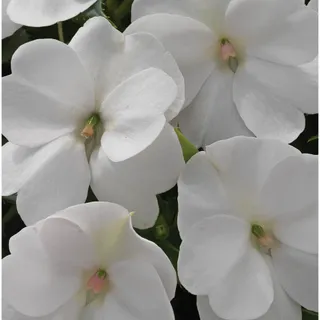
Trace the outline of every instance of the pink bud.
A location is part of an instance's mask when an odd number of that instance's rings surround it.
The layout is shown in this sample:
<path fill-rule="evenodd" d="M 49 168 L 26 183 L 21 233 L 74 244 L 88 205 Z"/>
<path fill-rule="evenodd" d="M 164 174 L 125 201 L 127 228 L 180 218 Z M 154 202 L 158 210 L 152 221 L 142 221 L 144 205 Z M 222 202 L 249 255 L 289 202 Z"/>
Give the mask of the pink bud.
<path fill-rule="evenodd" d="M 103 270 L 99 269 L 95 274 L 91 276 L 87 283 L 87 290 L 91 290 L 96 294 L 101 293 L 105 286 L 107 281 L 107 273 Z"/>
<path fill-rule="evenodd" d="M 274 239 L 273 237 L 269 235 L 266 235 L 258 239 L 259 244 L 263 247 L 270 249 L 273 248 L 274 244 Z"/>
<path fill-rule="evenodd" d="M 227 60 L 231 57 L 235 58 L 236 57 L 236 53 L 234 48 L 230 42 L 224 42 L 224 44 L 221 44 L 220 51 L 221 56 L 224 61 L 229 61 Z"/>

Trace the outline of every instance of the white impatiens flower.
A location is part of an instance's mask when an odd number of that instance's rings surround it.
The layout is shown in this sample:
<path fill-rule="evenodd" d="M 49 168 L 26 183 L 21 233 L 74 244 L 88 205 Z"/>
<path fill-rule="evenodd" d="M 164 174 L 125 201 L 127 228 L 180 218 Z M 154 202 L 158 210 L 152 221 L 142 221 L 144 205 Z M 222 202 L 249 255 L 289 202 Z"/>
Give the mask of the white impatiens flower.
<path fill-rule="evenodd" d="M 31 224 L 69 206 L 85 202 L 89 184 L 98 199 L 118 203 L 136 212 L 132 222 L 139 228 L 151 227 L 155 223 L 159 210 L 156 195 L 172 188 L 176 183 L 184 162 L 181 148 L 174 130 L 166 121 L 177 115 L 184 102 L 184 80 L 172 57 L 155 38 L 147 34 L 125 36 L 113 28 L 105 18 L 92 18 L 80 29 L 69 45 L 50 39 L 37 40 L 21 46 L 14 54 L 12 60 L 12 75 L 3 78 L 3 133 L 9 141 L 3 148 L 3 196 L 18 192 L 17 201 L 18 210 L 26 224 Z"/>
<path fill-rule="evenodd" d="M 288 143 L 295 140 L 305 127 L 304 113 L 317 113 L 317 71 L 299 67 L 303 64 L 312 61 L 318 54 L 317 23 L 317 13 L 303 5 L 301 0 L 162 0 L 135 0 L 132 9 L 133 22 L 124 33 L 129 34 L 143 31 L 155 35 L 174 56 L 186 80 L 186 105 L 190 105 L 177 117 L 181 130 L 189 140 L 198 146 L 207 145 L 219 140 L 239 135 L 278 139 Z"/>
<path fill-rule="evenodd" d="M 259 319 L 267 320 L 282 319 L 299 320 L 301 316 L 297 303 L 308 309 L 317 310 L 318 300 L 317 296 L 318 244 L 317 236 L 318 186 L 317 182 L 318 160 L 317 156 L 301 153 L 296 149 L 280 141 L 245 137 L 237 137 L 215 143 L 207 147 L 205 152 L 198 153 L 188 162 L 178 182 L 179 202 L 178 226 L 182 241 L 178 263 L 178 274 L 181 282 L 191 293 L 206 297 L 198 299 L 203 307 L 208 301 L 217 318 L 238 320 Z"/>
<path fill-rule="evenodd" d="M 162 250 L 153 243 L 138 236 L 132 228 L 129 212 L 119 205 L 105 202 L 95 202 L 71 207 L 33 225 L 25 228 L 10 239 L 9 247 L 11 254 L 2 260 L 2 296 L 7 305 L 5 311 L 10 320 L 24 319 L 23 314 L 29 319 L 38 319 L 85 320 L 117 319 L 126 320 L 174 319 L 170 301 L 174 296 L 176 285 L 175 270 Z"/>
<path fill-rule="evenodd" d="M 9 3 L 7 10 L 7 13 L 11 20 L 17 23 L 28 26 L 35 27 L 48 26 L 58 22 L 70 19 L 76 16 L 87 9 L 98 0 L 8 0 L 10 1 L 4 0 Z"/>
<path fill-rule="evenodd" d="M 10 19 L 7 13 L 7 8 L 10 1 L 11 0 L 2 0 L 2 39 L 12 35 L 15 31 L 21 27 L 21 25 L 14 22 Z"/>

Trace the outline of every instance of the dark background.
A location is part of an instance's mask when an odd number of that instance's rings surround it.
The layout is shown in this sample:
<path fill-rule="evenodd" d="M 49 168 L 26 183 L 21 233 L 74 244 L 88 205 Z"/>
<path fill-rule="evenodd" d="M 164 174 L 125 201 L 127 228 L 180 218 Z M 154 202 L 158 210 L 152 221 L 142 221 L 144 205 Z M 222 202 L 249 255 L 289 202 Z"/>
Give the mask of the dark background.
<path fill-rule="evenodd" d="M 177 250 L 181 241 L 179 238 L 176 223 L 177 206 L 176 199 L 177 191 L 175 188 L 158 197 L 160 207 L 160 211 L 165 220 L 159 220 L 154 228 L 138 232 L 143 236 L 159 244 L 167 254 L 171 260 L 174 266 L 176 266 L 177 256 Z M 78 29 L 80 28 L 87 19 L 94 16 L 101 15 L 101 10 L 110 18 L 121 32 L 130 24 L 130 11 L 132 0 L 105 0 L 105 3 L 98 2 L 83 14 L 69 21 L 63 22 L 65 41 L 69 42 Z M 49 27 L 37 28 L 23 27 L 16 31 L 12 36 L 2 40 L 2 77 L 11 74 L 10 63 L 12 55 L 17 48 L 24 43 L 40 38 L 53 38 L 58 39 L 57 24 Z M 15 204 L 15 195 L 2 198 L 2 257 L 9 254 L 8 244 L 10 237 L 20 231 L 24 225 L 17 212 Z M 172 302 L 176 317 L 176 320 L 187 320 L 185 319 L 199 320 L 195 302 L 195 297 L 187 292 L 182 286 L 178 285 L 176 295 Z M 304 131 L 292 145 L 300 150 L 304 153 L 318 154 L 318 139 L 308 140 L 318 135 L 318 115 L 308 115 L 306 118 L 306 127 Z M 312 312 L 304 311 L 303 316 L 303 320 L 313 320 L 319 317 Z M 97 200 L 89 190 L 87 202 Z M 2 135 L 2 145 L 8 141 Z"/>

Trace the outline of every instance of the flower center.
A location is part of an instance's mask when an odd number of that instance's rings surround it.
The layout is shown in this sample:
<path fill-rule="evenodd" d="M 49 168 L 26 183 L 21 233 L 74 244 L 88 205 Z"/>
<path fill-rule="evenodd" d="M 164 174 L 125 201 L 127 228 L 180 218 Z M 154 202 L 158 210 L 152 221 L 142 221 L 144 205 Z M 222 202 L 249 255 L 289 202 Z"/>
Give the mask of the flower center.
<path fill-rule="evenodd" d="M 87 291 L 91 291 L 95 294 L 98 294 L 105 290 L 108 284 L 108 276 L 107 272 L 103 269 L 99 268 L 89 279 L 87 282 L 86 289 L 87 287 Z"/>
<path fill-rule="evenodd" d="M 222 38 L 220 41 L 220 56 L 223 61 L 227 63 L 230 69 L 235 73 L 237 69 L 238 65 L 238 61 L 236 52 L 234 47 L 227 38 Z"/>
<path fill-rule="evenodd" d="M 257 224 L 252 224 L 251 228 L 251 232 L 255 238 L 257 243 L 261 248 L 269 250 L 273 248 L 274 248 L 276 242 L 271 232 L 266 232 L 263 227 Z"/>
<path fill-rule="evenodd" d="M 86 122 L 84 127 L 82 131 L 81 132 L 81 136 L 87 139 L 93 137 L 95 133 L 95 127 L 99 124 L 100 120 L 100 118 L 98 114 L 93 114 Z"/>

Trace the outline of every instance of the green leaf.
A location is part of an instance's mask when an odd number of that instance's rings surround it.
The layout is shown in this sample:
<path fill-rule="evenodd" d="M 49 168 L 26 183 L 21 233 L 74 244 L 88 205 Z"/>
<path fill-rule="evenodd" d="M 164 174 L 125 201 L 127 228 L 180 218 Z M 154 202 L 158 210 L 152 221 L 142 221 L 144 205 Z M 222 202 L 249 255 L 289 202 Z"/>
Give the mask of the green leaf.
<path fill-rule="evenodd" d="M 313 136 L 308 139 L 307 143 L 317 140 L 318 140 L 318 135 L 314 136 Z"/>
<path fill-rule="evenodd" d="M 179 128 L 175 128 L 175 131 L 177 135 L 182 149 L 185 162 L 187 162 L 191 157 L 197 153 L 198 153 L 198 149 L 183 135 Z"/>

